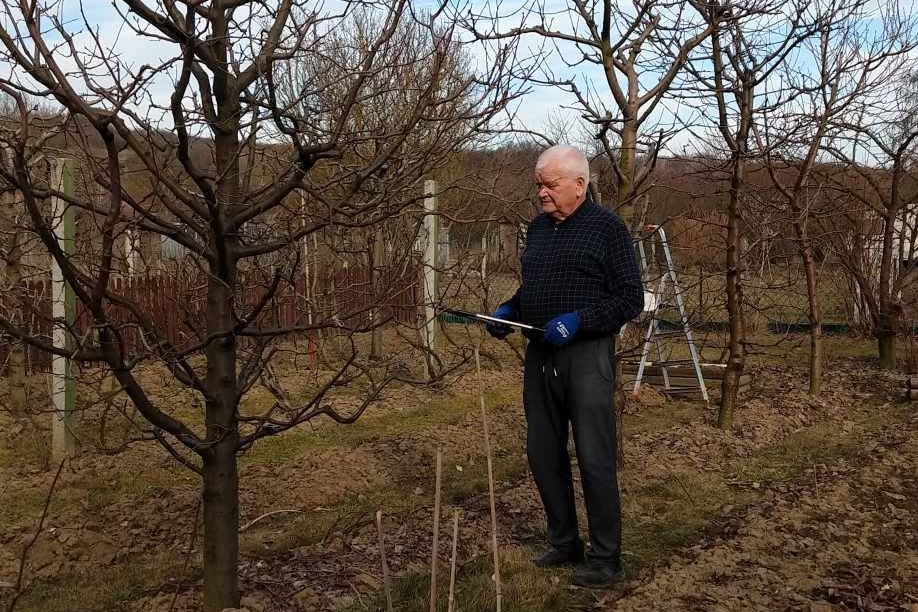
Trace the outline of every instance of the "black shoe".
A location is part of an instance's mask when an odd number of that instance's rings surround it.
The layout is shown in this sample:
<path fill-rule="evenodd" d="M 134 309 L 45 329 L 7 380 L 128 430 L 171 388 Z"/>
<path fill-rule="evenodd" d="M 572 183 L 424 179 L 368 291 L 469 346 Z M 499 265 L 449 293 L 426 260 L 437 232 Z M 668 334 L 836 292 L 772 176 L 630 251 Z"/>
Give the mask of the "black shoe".
<path fill-rule="evenodd" d="M 624 577 L 624 573 L 621 568 L 614 565 L 601 564 L 594 561 L 585 563 L 577 566 L 570 581 L 575 585 L 583 587 L 601 589 L 608 588 L 621 581 Z"/>
<path fill-rule="evenodd" d="M 553 548 L 539 557 L 533 559 L 533 563 L 538 567 L 547 568 L 580 563 L 584 557 L 583 549 L 579 547 L 570 550 Z"/>

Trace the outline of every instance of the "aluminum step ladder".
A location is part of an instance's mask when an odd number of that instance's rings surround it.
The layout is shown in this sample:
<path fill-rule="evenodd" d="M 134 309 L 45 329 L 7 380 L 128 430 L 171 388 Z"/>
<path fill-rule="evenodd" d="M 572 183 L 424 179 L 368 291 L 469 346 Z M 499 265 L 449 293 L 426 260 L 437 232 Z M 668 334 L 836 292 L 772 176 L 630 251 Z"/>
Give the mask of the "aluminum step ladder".
<path fill-rule="evenodd" d="M 642 352 L 633 389 L 633 394 L 638 395 L 647 365 L 660 367 L 663 381 L 663 393 L 667 396 L 699 390 L 706 404 L 710 402 L 697 350 L 686 311 L 681 288 L 679 284 L 670 248 L 663 227 L 659 225 L 646 225 L 637 238 L 636 243 L 645 287 L 654 287 L 649 291 L 645 289 L 645 312 L 651 313 L 644 337 Z M 687 343 L 690 359 L 670 359 L 665 357 L 661 341 L 666 339 L 684 338 Z M 672 386 L 670 368 L 691 365 L 699 386 Z M 661 312 L 674 305 L 679 311 L 682 329 L 660 330 Z M 658 360 L 654 362 L 649 361 L 652 346 L 655 350 Z M 662 261 L 657 252 L 657 245 L 663 253 Z"/>

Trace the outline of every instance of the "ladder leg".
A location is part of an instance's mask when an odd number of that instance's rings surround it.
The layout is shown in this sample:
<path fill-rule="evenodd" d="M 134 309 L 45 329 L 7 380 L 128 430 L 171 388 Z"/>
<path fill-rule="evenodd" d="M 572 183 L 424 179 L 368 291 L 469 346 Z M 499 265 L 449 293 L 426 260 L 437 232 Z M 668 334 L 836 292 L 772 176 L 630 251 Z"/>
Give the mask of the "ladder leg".
<path fill-rule="evenodd" d="M 671 278 L 675 298 L 680 315 L 681 321 L 688 345 L 691 358 L 702 396 L 705 402 L 709 404 L 709 398 L 701 368 L 700 361 L 687 315 L 681 290 L 676 275 L 671 252 L 662 227 L 658 229 L 659 231 L 667 267 L 667 273 Z"/>
<path fill-rule="evenodd" d="M 663 355 L 662 349 L 658 338 L 655 342 L 657 348 L 658 360 L 661 364 L 661 372 L 664 383 L 664 389 L 667 393 L 671 392 L 672 388 L 669 376 L 668 368 L 665 364 L 666 360 Z M 665 303 L 666 287 L 666 283 L 667 275 L 664 274 L 661 278 L 658 291 L 658 308 L 661 309 Z"/>
<path fill-rule="evenodd" d="M 633 395 L 638 395 L 642 378 L 650 348 L 650 347 L 657 323 L 655 316 L 652 316 L 651 321 L 647 329 L 642 349 L 642 355 L 640 360 L 636 377 L 633 389 Z"/>
<path fill-rule="evenodd" d="M 655 349 L 662 376 L 665 391 L 669 394 L 690 389 L 690 387 L 673 387 L 669 369 L 675 362 L 670 363 L 672 355 L 672 348 L 664 356 L 664 347 L 660 339 L 672 335 L 684 335 L 690 354 L 689 360 L 692 364 L 701 394 L 705 402 L 709 404 L 709 397 L 701 366 L 701 362 L 688 318 L 681 288 L 679 284 L 671 251 L 664 229 L 660 226 L 649 225 L 644 227 L 644 235 L 638 236 L 636 248 L 639 255 L 644 286 L 652 285 L 651 270 L 654 266 L 661 271 L 655 289 L 651 295 L 654 303 L 648 310 L 651 314 L 651 319 L 644 337 L 641 356 L 633 391 L 635 396 L 639 391 L 650 353 L 652 342 Z M 664 332 L 660 331 L 660 322 L 663 309 L 672 305 L 668 300 L 670 291 L 678 309 L 681 323 L 681 333 L 674 331 Z M 658 245 L 663 257 L 659 257 Z M 649 239 L 650 245 L 643 244 Z"/>

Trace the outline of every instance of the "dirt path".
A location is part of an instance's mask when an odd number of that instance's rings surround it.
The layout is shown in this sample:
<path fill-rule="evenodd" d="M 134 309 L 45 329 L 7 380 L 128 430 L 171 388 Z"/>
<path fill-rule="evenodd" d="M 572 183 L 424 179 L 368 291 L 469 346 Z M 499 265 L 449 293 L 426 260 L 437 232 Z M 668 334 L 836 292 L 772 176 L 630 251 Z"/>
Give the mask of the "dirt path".
<path fill-rule="evenodd" d="M 826 612 L 833 610 L 902 610 L 918 612 L 918 413 L 911 413 L 904 422 L 884 427 L 855 455 L 830 466 L 817 466 L 801 485 L 748 508 L 744 515 L 727 520 L 720 534 L 668 559 L 662 565 L 642 572 L 643 578 L 619 600 L 613 594 L 599 601 L 601 609 L 627 611 L 656 610 L 798 610 Z"/>

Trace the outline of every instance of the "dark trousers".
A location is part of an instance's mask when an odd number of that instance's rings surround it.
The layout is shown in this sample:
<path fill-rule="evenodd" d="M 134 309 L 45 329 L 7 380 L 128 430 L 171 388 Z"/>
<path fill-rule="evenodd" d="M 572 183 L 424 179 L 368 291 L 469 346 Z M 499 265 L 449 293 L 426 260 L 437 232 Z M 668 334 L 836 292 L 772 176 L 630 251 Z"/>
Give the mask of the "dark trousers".
<path fill-rule="evenodd" d="M 568 550 L 583 545 L 579 536 L 570 457 L 568 451 L 568 425 L 572 428 L 587 512 L 590 542 L 589 559 L 617 567 L 620 563 L 621 535 L 621 510 L 616 468 L 616 441 L 613 396 L 613 342 L 610 337 L 576 341 L 559 349 L 534 341 L 527 348 L 524 371 L 524 406 L 527 422 L 527 452 L 530 466 L 546 512 L 550 544 L 559 549 Z"/>

